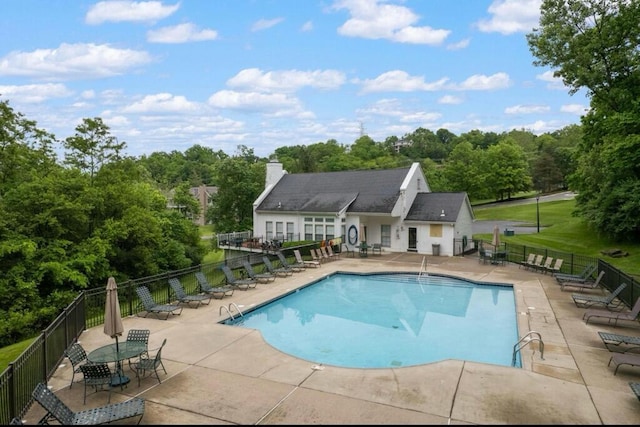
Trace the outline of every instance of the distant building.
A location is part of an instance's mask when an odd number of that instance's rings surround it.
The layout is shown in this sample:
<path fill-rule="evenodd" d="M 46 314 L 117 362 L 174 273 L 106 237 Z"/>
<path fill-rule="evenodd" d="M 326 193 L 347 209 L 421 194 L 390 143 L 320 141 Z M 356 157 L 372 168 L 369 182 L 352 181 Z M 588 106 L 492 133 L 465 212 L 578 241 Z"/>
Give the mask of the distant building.
<path fill-rule="evenodd" d="M 198 225 L 206 225 L 206 212 L 210 205 L 210 197 L 218 193 L 218 187 L 214 186 L 207 186 L 203 184 L 198 187 L 191 187 L 189 191 L 198 201 L 200 208 L 200 215 L 196 218 L 192 218 L 193 222 Z M 167 208 L 172 209 L 179 209 L 180 207 L 175 204 L 173 198 L 174 190 L 171 190 L 167 196 Z"/>

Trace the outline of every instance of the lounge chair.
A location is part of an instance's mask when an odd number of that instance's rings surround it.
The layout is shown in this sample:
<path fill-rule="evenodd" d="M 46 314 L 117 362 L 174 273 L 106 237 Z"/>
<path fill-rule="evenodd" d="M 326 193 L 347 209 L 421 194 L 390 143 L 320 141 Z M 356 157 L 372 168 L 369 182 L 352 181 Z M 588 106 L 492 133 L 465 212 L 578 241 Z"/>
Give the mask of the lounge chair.
<path fill-rule="evenodd" d="M 593 308 L 587 309 L 583 315 L 583 319 L 588 323 L 591 318 L 600 318 L 607 319 L 609 324 L 614 319 L 614 326 L 618 326 L 617 325 L 618 320 L 622 320 L 635 321 L 640 313 L 640 297 L 639 297 L 630 311 L 618 312 L 613 312 L 607 309 L 599 308 Z"/>
<path fill-rule="evenodd" d="M 175 278 L 170 278 L 172 279 L 168 279 L 169 284 L 173 291 L 179 303 L 185 303 L 191 307 L 191 303 L 196 303 L 195 308 L 197 308 L 201 305 L 206 304 L 206 305 L 210 304 L 212 296 L 207 294 L 187 294 L 179 279 Z"/>
<path fill-rule="evenodd" d="M 296 260 L 298 264 L 303 264 L 307 267 L 312 267 L 316 268 L 321 266 L 321 263 L 317 260 L 304 260 L 299 250 L 298 249 L 294 249 L 294 253 Z"/>
<path fill-rule="evenodd" d="M 597 277 L 595 281 L 593 280 L 579 281 L 573 282 L 575 281 L 565 281 L 561 282 L 561 290 L 565 290 L 566 287 L 578 288 L 581 291 L 591 289 L 596 289 L 600 284 L 600 282 L 606 271 L 601 270 Z"/>
<path fill-rule="evenodd" d="M 626 352 L 632 349 L 636 348 L 640 349 L 640 337 L 623 335 L 600 331 L 598 333 L 605 346 L 609 351 L 618 352 Z"/>
<path fill-rule="evenodd" d="M 326 245 L 325 248 L 329 256 L 335 259 L 339 259 L 340 257 L 340 253 L 338 252 L 334 252 L 332 246 L 330 245 Z"/>
<path fill-rule="evenodd" d="M 225 296 L 232 296 L 234 292 L 235 288 L 228 286 L 212 286 L 207 279 L 203 272 L 196 272 L 195 275 L 196 279 L 198 282 L 201 291 L 212 296 L 214 298 L 221 299 Z"/>
<path fill-rule="evenodd" d="M 253 269 L 252 265 L 246 260 L 243 260 L 243 266 L 247 273 L 249 277 L 257 282 L 262 283 L 266 283 L 274 281 L 276 279 L 276 275 L 269 272 L 261 273 L 256 273 Z"/>
<path fill-rule="evenodd" d="M 321 247 L 317 249 L 324 258 L 331 261 L 335 259 L 335 257 L 331 256 L 327 250 L 326 247 Z"/>
<path fill-rule="evenodd" d="M 290 269 L 282 267 L 277 268 L 273 266 L 273 265 L 267 256 L 263 256 L 263 261 L 268 271 L 277 276 L 285 277 L 293 274 L 293 271 Z"/>
<path fill-rule="evenodd" d="M 227 284 L 237 289 L 246 290 L 250 288 L 255 288 L 257 284 L 257 281 L 251 278 L 237 279 L 228 265 L 223 265 L 220 267 L 223 272 L 226 278 Z"/>
<path fill-rule="evenodd" d="M 536 254 L 534 253 L 529 253 L 527 260 L 523 261 L 519 263 L 519 268 L 523 267 L 528 268 L 528 266 L 534 264 L 536 256 Z"/>
<path fill-rule="evenodd" d="M 322 263 L 326 263 L 329 259 L 329 258 L 324 256 L 324 254 L 319 248 L 315 249 L 311 248 L 310 251 L 314 260 L 316 260 L 316 259 Z"/>
<path fill-rule="evenodd" d="M 550 272 L 552 274 L 559 273 L 561 269 L 563 263 L 563 259 L 561 258 L 557 258 L 555 261 L 554 265 L 546 269 L 545 269 L 544 273 Z"/>
<path fill-rule="evenodd" d="M 48 412 L 37 424 L 49 424 L 49 421 L 54 419 L 63 425 L 95 425 L 111 423 L 117 421 L 134 417 L 139 417 L 137 424 L 139 424 L 144 414 L 145 408 L 145 399 L 137 397 L 119 403 L 109 404 L 96 408 L 74 412 L 48 388 L 45 383 L 39 383 L 34 390 L 32 394 L 33 398 Z"/>
<path fill-rule="evenodd" d="M 146 286 L 140 286 L 136 288 L 136 292 L 139 298 L 143 308 L 146 314 L 142 317 L 146 317 L 150 314 L 155 314 L 159 319 L 161 313 L 166 313 L 165 321 L 170 315 L 176 315 L 175 312 L 178 311 L 177 315 L 180 315 L 182 311 L 182 306 L 169 304 L 159 304 L 155 302 L 149 290 Z"/>
<path fill-rule="evenodd" d="M 558 273 L 554 275 L 559 284 L 563 282 L 563 281 L 582 282 L 589 280 L 594 272 L 595 272 L 597 268 L 597 264 L 590 264 L 585 267 L 581 273 L 577 275 L 571 274 L 566 274 Z"/>
<path fill-rule="evenodd" d="M 626 287 L 626 283 L 622 283 L 612 292 L 608 295 L 604 296 L 577 293 L 571 295 L 575 305 L 582 308 L 596 306 L 601 306 L 610 310 L 614 310 L 621 306 L 623 302 L 614 302 L 616 298 L 622 291 Z"/>
<path fill-rule="evenodd" d="M 636 353 L 632 353 L 626 352 L 628 353 L 614 353 L 611 357 L 607 366 L 611 366 L 612 361 L 615 367 L 614 372 L 616 376 L 618 368 L 622 365 L 629 365 L 633 367 L 637 367 L 640 366 L 640 354 Z"/>
<path fill-rule="evenodd" d="M 544 272 L 550 268 L 551 268 L 552 263 L 554 258 L 549 256 L 547 256 L 544 262 L 541 266 L 537 266 L 536 269 L 536 271 L 540 272 Z"/>
<path fill-rule="evenodd" d="M 542 268 L 543 263 L 544 259 L 544 255 L 539 254 L 535 256 L 535 260 L 533 263 L 526 266 L 524 267 L 530 270 L 534 270 L 534 271 L 539 269 Z"/>
<path fill-rule="evenodd" d="M 280 261 L 281 267 L 290 269 L 294 272 L 299 272 L 303 271 L 306 267 L 304 264 L 296 263 L 295 264 L 289 263 L 285 257 L 282 252 L 278 251 L 277 250 L 276 255 Z"/>
<path fill-rule="evenodd" d="M 640 383 L 636 382 L 629 382 L 629 385 L 632 391 L 636 397 L 640 400 Z"/>

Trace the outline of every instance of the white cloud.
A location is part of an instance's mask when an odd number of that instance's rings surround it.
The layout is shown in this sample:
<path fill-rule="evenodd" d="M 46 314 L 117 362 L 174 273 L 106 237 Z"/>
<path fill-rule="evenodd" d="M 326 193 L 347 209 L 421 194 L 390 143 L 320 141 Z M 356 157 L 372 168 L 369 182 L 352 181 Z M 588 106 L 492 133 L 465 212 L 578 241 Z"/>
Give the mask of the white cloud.
<path fill-rule="evenodd" d="M 199 30 L 197 26 L 191 23 L 184 23 L 174 26 L 166 27 L 155 30 L 148 31 L 147 36 L 147 41 L 155 43 L 182 43 L 194 41 L 205 41 L 217 39 L 218 34 L 215 30 L 207 29 Z"/>
<path fill-rule="evenodd" d="M 185 96 L 177 96 L 167 93 L 160 93 L 158 94 L 146 96 L 141 100 L 123 108 L 121 112 L 128 113 L 149 113 L 147 112 L 160 113 L 189 112 L 198 111 L 200 108 L 198 104 L 187 100 Z"/>
<path fill-rule="evenodd" d="M 301 30 L 302 32 L 306 32 L 314 30 L 313 29 L 313 25 L 312 21 L 307 21 L 302 25 Z"/>
<path fill-rule="evenodd" d="M 87 13 L 85 17 L 85 22 L 90 25 L 97 25 L 106 22 L 122 22 L 126 21 L 137 22 L 154 22 L 169 16 L 179 9 L 180 3 L 166 7 L 159 1 L 136 2 L 132 1 L 101 1 L 92 6 Z"/>
<path fill-rule="evenodd" d="M 371 39 L 385 39 L 395 42 L 417 44 L 440 45 L 450 34 L 450 30 L 434 29 L 428 26 L 413 26 L 419 20 L 419 16 L 409 9 L 403 6 L 389 4 L 376 0 L 337 0 L 332 7 L 336 10 L 347 9 L 351 16 L 343 25 L 338 28 L 338 33 L 344 36 Z"/>
<path fill-rule="evenodd" d="M 503 89 L 512 85 L 508 74 L 501 72 L 489 76 L 477 74 L 468 78 L 457 86 L 457 89 L 462 90 L 488 90 Z"/>
<path fill-rule="evenodd" d="M 562 78 L 554 77 L 554 71 L 547 71 L 537 75 L 536 78 L 537 79 L 547 83 L 547 88 L 557 90 L 565 90 L 568 88 L 563 84 Z"/>
<path fill-rule="evenodd" d="M 12 52 L 0 59 L 0 75 L 31 77 L 40 78 L 46 80 L 68 80 L 80 78 L 97 78 L 115 76 L 150 62 L 151 58 L 149 54 L 143 51 L 113 48 L 108 45 L 84 44 L 67 44 L 63 43 L 56 49 L 40 49 L 30 52 Z"/>
<path fill-rule="evenodd" d="M 560 111 L 566 113 L 581 115 L 585 114 L 588 112 L 589 108 L 581 104 L 565 104 L 560 107 Z"/>
<path fill-rule="evenodd" d="M 292 92 L 304 87 L 312 87 L 318 89 L 335 89 L 345 83 L 345 77 L 343 73 L 335 70 L 321 70 L 307 71 L 289 70 L 265 72 L 257 68 L 251 68 L 242 70 L 227 81 L 227 85 L 233 88 L 246 89 L 264 92 Z"/>
<path fill-rule="evenodd" d="M 222 90 L 211 95 L 208 100 L 209 105 L 218 108 L 224 108 L 249 111 L 257 111 L 274 110 L 282 108 L 289 109 L 299 109 L 299 99 L 281 93 L 269 94 L 253 92 L 240 92 L 228 90 Z"/>
<path fill-rule="evenodd" d="M 431 83 L 426 83 L 423 76 L 411 76 L 406 72 L 399 70 L 393 70 L 382 74 L 374 79 L 368 79 L 361 81 L 356 80 L 353 82 L 362 84 L 362 93 L 387 92 L 393 91 L 398 92 L 425 91 L 432 91 L 444 89 L 448 78 L 443 78 Z"/>
<path fill-rule="evenodd" d="M 278 24 L 284 20 L 283 18 L 276 18 L 274 19 L 269 20 L 263 19 L 259 20 L 252 25 L 251 30 L 253 32 L 261 31 L 267 29 L 268 29 Z"/>
<path fill-rule="evenodd" d="M 462 103 L 463 102 L 463 98 L 457 96 L 451 95 L 445 95 L 441 97 L 436 101 L 440 104 L 444 104 L 457 105 Z"/>
<path fill-rule="evenodd" d="M 63 98 L 72 95 L 72 91 L 62 84 L 52 84 L 13 85 L 0 85 L 0 95 L 6 98 L 10 98 L 18 102 L 29 103 L 40 103 L 55 98 Z"/>
<path fill-rule="evenodd" d="M 494 0 L 487 11 L 493 16 L 489 19 L 477 21 L 477 26 L 481 32 L 498 32 L 506 35 L 518 32 L 529 32 L 539 25 L 539 19 L 542 0 Z"/>
<path fill-rule="evenodd" d="M 504 109 L 505 114 L 536 114 L 545 113 L 550 110 L 550 106 L 540 105 L 516 105 L 514 106 L 508 107 Z"/>
<path fill-rule="evenodd" d="M 470 42 L 470 38 L 466 38 L 455 43 L 451 43 L 446 46 L 447 51 L 448 50 L 458 50 L 463 49 L 469 46 Z"/>

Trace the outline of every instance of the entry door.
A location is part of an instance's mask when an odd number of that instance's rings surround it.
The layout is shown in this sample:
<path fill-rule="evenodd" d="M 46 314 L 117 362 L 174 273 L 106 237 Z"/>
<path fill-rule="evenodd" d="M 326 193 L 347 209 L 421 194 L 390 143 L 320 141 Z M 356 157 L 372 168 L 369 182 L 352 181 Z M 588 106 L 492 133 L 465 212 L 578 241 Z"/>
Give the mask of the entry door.
<path fill-rule="evenodd" d="M 417 252 L 417 229 L 414 227 L 409 227 L 408 230 L 408 251 Z"/>

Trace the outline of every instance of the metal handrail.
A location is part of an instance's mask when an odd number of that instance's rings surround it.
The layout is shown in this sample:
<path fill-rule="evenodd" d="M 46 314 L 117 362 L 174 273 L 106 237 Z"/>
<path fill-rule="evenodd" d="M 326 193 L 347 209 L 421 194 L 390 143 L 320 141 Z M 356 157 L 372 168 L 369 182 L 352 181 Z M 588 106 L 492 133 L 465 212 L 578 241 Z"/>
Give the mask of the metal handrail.
<path fill-rule="evenodd" d="M 513 354 L 512 359 L 512 366 L 515 366 L 516 362 L 516 356 L 518 352 L 527 345 L 534 341 L 540 342 L 539 349 L 540 347 L 540 358 L 544 361 L 544 343 L 540 333 L 535 331 L 530 331 L 521 338 L 514 346 Z M 531 338 L 532 335 L 536 335 L 537 337 Z"/>

